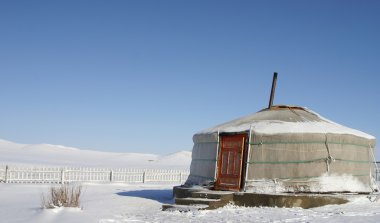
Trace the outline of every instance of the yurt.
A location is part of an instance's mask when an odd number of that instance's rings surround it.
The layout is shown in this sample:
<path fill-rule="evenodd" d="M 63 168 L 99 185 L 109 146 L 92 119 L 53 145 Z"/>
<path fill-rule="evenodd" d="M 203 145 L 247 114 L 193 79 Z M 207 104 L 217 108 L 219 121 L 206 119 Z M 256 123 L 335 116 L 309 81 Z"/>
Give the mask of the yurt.
<path fill-rule="evenodd" d="M 275 72 L 270 101 L 268 108 L 248 116 L 236 119 L 196 133 L 193 137 L 194 147 L 193 145 L 190 173 L 185 185 L 190 186 L 200 186 L 218 190 L 264 192 L 361 192 L 368 193 L 378 190 L 373 178 L 374 172 L 374 157 L 375 137 L 360 131 L 343 126 L 327 119 L 313 111 L 304 107 L 284 105 L 272 106 L 274 91 L 277 76 Z"/>
<path fill-rule="evenodd" d="M 375 137 L 360 131 L 335 123 L 304 107 L 282 105 L 264 109 L 258 112 L 196 133 L 193 137 L 192 159 L 189 177 L 185 185 L 196 185 L 210 187 L 216 190 L 267 192 L 318 192 L 371 192 L 376 189 L 372 178 L 373 173 Z"/>

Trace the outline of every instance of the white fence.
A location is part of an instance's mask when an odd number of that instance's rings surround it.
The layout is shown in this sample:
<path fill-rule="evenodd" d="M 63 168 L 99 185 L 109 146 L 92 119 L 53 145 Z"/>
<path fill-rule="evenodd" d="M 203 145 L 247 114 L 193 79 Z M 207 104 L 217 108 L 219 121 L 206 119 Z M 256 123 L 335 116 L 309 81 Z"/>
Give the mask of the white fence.
<path fill-rule="evenodd" d="M 174 183 L 183 184 L 186 180 L 189 174 L 189 170 L 177 170 L 155 169 L 120 169 L 98 168 L 68 167 L 24 167 L 0 166 L 0 182 L 7 183 L 57 183 L 80 182 L 111 183 Z M 374 175 L 375 179 L 380 182 L 380 168 L 377 168 Z"/>
<path fill-rule="evenodd" d="M 155 169 L 120 169 L 98 168 L 67 167 L 22 167 L 0 166 L 0 182 L 9 183 L 58 183 L 81 182 L 110 183 L 176 183 L 181 184 L 185 182 L 189 174 L 189 170 L 177 170 Z"/>
<path fill-rule="evenodd" d="M 375 174 L 374 178 L 375 176 L 375 180 L 380 182 L 380 162 L 376 162 L 375 172 L 374 176 Z"/>

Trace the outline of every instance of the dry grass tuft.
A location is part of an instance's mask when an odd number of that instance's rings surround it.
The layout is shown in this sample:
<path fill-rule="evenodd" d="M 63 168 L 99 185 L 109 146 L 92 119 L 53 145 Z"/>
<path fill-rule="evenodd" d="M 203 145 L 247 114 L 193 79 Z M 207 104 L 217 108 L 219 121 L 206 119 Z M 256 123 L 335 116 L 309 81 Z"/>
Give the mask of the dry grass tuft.
<path fill-rule="evenodd" d="M 57 187 L 52 186 L 49 190 L 48 194 L 45 196 L 43 193 L 41 200 L 41 207 L 44 208 L 48 209 L 60 207 L 79 207 L 80 205 L 80 200 L 82 191 L 82 187 L 81 185 L 71 184 L 64 184 Z"/>

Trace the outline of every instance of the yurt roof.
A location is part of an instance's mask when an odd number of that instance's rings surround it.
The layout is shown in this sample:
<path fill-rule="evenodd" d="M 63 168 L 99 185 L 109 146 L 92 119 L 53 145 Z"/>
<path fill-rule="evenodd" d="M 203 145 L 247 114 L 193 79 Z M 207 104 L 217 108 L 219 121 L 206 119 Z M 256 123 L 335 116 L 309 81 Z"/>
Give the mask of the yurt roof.
<path fill-rule="evenodd" d="M 323 117 L 317 113 L 305 107 L 282 105 L 278 105 L 276 106 L 272 106 L 271 109 L 264 109 L 256 113 L 230 121 L 202 131 L 196 134 L 201 134 L 217 132 L 242 132 L 251 130 L 257 133 L 264 134 L 293 133 L 325 133 L 346 134 L 350 134 L 369 139 L 374 139 L 375 137 L 360 131 L 338 124 Z"/>

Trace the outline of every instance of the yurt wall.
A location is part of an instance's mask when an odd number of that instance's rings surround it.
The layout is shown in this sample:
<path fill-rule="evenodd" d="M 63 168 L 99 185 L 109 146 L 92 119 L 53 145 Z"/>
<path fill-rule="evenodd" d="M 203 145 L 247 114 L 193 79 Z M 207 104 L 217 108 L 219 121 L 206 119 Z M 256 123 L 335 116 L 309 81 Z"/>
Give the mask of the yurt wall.
<path fill-rule="evenodd" d="M 248 177 L 246 186 L 249 188 L 253 182 L 260 180 L 282 180 L 298 182 L 303 181 L 310 181 L 324 174 L 335 175 L 349 175 L 358 178 L 361 182 L 369 187 L 371 183 L 370 177 L 374 161 L 372 156 L 375 140 L 367 139 L 347 134 L 334 134 L 328 133 L 324 134 L 318 133 L 302 133 L 269 135 L 252 132 L 251 139 L 251 151 L 248 163 Z"/>
<path fill-rule="evenodd" d="M 192 160 L 190 168 L 190 175 L 187 181 L 187 184 L 191 184 L 204 185 L 215 181 L 215 173 L 216 169 L 215 168 L 217 156 L 218 140 L 218 133 L 212 133 L 208 134 L 197 134 L 193 136 L 193 140 L 194 144 L 192 152 Z"/>

